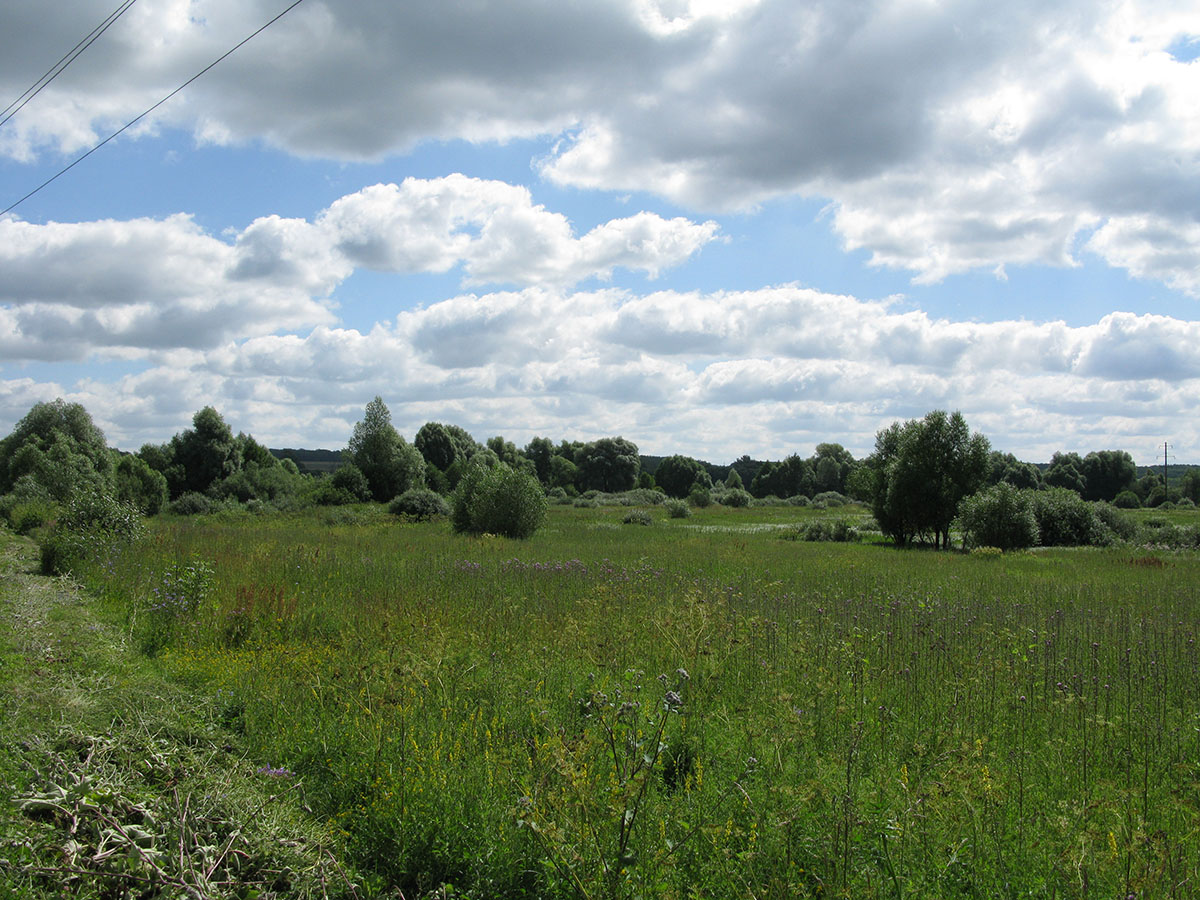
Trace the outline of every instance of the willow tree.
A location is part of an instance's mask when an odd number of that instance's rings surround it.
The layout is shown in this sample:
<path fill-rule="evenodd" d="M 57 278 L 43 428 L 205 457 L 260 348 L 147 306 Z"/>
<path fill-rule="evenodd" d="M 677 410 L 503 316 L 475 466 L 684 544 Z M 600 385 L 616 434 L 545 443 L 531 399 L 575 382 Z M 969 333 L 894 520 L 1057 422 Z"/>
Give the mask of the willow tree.
<path fill-rule="evenodd" d="M 873 509 L 881 530 L 902 547 L 917 539 L 931 538 L 937 548 L 949 548 L 949 529 L 961 501 L 978 490 L 985 481 L 989 462 L 989 441 L 979 433 L 971 434 L 961 413 L 934 410 L 922 419 L 893 424 L 877 434 L 875 453 L 871 461 L 875 471 Z"/>

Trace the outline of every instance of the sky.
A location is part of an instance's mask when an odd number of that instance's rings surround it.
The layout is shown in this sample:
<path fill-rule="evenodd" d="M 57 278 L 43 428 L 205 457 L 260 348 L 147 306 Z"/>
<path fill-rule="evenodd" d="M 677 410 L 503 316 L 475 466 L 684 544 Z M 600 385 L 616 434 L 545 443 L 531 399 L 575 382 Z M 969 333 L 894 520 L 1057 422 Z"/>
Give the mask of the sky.
<path fill-rule="evenodd" d="M 686 453 L 715 463 L 811 454 L 825 440 L 866 456 L 880 428 L 939 409 L 957 410 L 999 450 L 1039 463 L 1058 451 L 1127 450 L 1138 463 L 1200 463 L 1200 12 L 1195 2 L 1068 0 L 504 0 L 308 0 L 0 220 L 0 435 L 37 403 L 59 397 L 85 405 L 112 445 L 129 450 L 170 439 L 205 405 L 271 447 L 344 448 L 368 401 L 381 395 L 406 438 L 428 420 L 459 424 L 480 440 L 629 438 L 646 454 Z M 137 0 L 57 78 L 0 126 L 0 209 L 11 205 L 163 98 L 288 7 L 292 0 Z M 110 0 L 9 0 L 0 6 L 0 103 L 16 99 L 118 6 Z"/>

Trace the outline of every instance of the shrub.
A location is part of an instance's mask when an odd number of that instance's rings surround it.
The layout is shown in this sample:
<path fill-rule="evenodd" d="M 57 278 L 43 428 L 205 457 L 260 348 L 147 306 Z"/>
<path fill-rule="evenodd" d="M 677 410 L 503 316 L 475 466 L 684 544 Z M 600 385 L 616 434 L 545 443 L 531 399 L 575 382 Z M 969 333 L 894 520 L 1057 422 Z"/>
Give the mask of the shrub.
<path fill-rule="evenodd" d="M 98 555 L 114 545 L 131 542 L 143 533 L 144 527 L 140 511 L 133 505 L 119 501 L 110 494 L 98 491 L 84 490 L 72 497 L 41 544 L 41 565 L 44 574 L 62 574 L 68 572 L 76 561 Z"/>
<path fill-rule="evenodd" d="M 1043 546 L 1074 546 L 1103 545 L 1111 542 L 1114 536 L 1097 517 L 1094 506 L 1085 501 L 1073 490 L 1066 488 L 1053 488 L 1034 493 L 1034 513 L 1037 520 L 1040 542 Z"/>
<path fill-rule="evenodd" d="M 860 538 L 859 531 L 846 520 L 838 520 L 833 522 L 823 519 L 819 519 L 798 527 L 784 535 L 785 539 L 812 542 L 857 542 Z"/>
<path fill-rule="evenodd" d="M 741 508 L 748 507 L 752 499 L 751 495 L 746 491 L 742 489 L 730 489 L 725 492 L 720 499 L 722 505 L 735 508 Z"/>
<path fill-rule="evenodd" d="M 211 513 L 213 508 L 213 501 L 205 495 L 197 492 L 188 492 L 183 494 L 174 501 L 170 503 L 168 507 L 169 511 L 178 515 L 194 515 Z"/>
<path fill-rule="evenodd" d="M 1141 503 L 1136 493 L 1131 490 L 1124 490 L 1117 494 L 1113 500 L 1112 505 L 1121 509 L 1136 509 L 1141 507 Z"/>
<path fill-rule="evenodd" d="M 574 500 L 572 505 L 576 508 L 598 508 L 600 504 L 594 499 L 581 497 Z"/>
<path fill-rule="evenodd" d="M 619 494 L 620 504 L 627 506 L 655 506 L 663 504 L 667 499 L 666 495 L 661 491 L 650 488 L 636 488 Z"/>
<path fill-rule="evenodd" d="M 330 481 L 333 486 L 341 489 L 353 497 L 355 501 L 368 501 L 372 495 L 370 485 L 366 476 L 354 463 L 346 463 L 339 468 L 330 476 Z"/>
<path fill-rule="evenodd" d="M 787 500 L 778 497 L 774 495 L 768 495 L 761 498 L 752 498 L 751 507 L 781 507 L 790 505 Z"/>
<path fill-rule="evenodd" d="M 689 494 L 687 500 L 693 506 L 699 508 L 706 508 L 712 504 L 711 492 L 707 488 L 701 487 L 695 487 Z"/>
<path fill-rule="evenodd" d="M 51 521 L 57 510 L 57 504 L 50 500 L 17 502 L 9 511 L 7 517 L 12 530 L 20 535 L 26 535 Z"/>
<path fill-rule="evenodd" d="M 691 509 L 685 500 L 668 500 L 665 505 L 666 512 L 670 518 L 689 518 L 692 514 Z"/>
<path fill-rule="evenodd" d="M 623 518 L 623 524 L 633 524 L 647 526 L 651 525 L 653 520 L 649 510 L 639 508 L 629 510 Z"/>
<path fill-rule="evenodd" d="M 958 511 L 958 523 L 962 531 L 965 548 L 994 547 L 1003 551 L 1033 547 L 1039 540 L 1039 528 L 1031 495 L 1006 482 L 1000 482 L 990 488 L 967 497 L 960 504 Z"/>
<path fill-rule="evenodd" d="M 501 463 L 493 466 L 469 465 L 453 495 L 451 517 L 455 531 L 479 534 L 487 533 L 522 539 L 530 537 L 544 521 L 548 503 L 540 484 L 535 477 Z"/>
<path fill-rule="evenodd" d="M 24 535 L 49 522 L 57 515 L 59 507 L 47 491 L 31 479 L 26 477 L 20 480 L 14 491 L 0 498 L 0 520 L 6 520 L 9 526 L 18 534 Z"/>
<path fill-rule="evenodd" d="M 810 498 L 802 494 L 797 494 L 786 498 L 786 503 L 789 505 L 799 507 L 806 507 L 810 505 Z"/>
<path fill-rule="evenodd" d="M 1112 505 L 1103 502 L 1093 503 L 1093 512 L 1102 527 L 1119 539 L 1126 541 L 1133 540 L 1136 536 L 1138 531 L 1137 524 L 1131 516 Z"/>
<path fill-rule="evenodd" d="M 812 498 L 814 505 L 819 504 L 823 504 L 823 508 L 836 508 L 845 506 L 847 502 L 847 498 L 839 492 L 833 491 L 820 492 Z"/>
<path fill-rule="evenodd" d="M 391 501 L 388 508 L 392 514 L 405 517 L 415 521 L 427 521 L 439 516 L 449 516 L 450 507 L 446 500 L 435 491 L 425 488 L 414 488 L 403 493 Z"/>

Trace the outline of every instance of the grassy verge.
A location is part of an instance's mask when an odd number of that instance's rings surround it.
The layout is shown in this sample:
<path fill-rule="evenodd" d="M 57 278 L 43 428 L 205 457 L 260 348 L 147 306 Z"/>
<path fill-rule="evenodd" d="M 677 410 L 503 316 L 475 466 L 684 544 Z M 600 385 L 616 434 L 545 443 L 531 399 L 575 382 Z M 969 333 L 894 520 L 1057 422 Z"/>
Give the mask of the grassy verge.
<path fill-rule="evenodd" d="M 83 596 L 71 581 L 34 575 L 38 552 L 32 541 L 0 531 L 0 780 L 0 895 L 25 898 L 206 897 L 313 897 L 358 895 L 355 879 L 338 863 L 337 845 L 305 810 L 305 784 L 285 771 L 263 766 L 249 758 L 212 706 L 163 679 L 151 661 L 130 650 L 124 628 Z"/>

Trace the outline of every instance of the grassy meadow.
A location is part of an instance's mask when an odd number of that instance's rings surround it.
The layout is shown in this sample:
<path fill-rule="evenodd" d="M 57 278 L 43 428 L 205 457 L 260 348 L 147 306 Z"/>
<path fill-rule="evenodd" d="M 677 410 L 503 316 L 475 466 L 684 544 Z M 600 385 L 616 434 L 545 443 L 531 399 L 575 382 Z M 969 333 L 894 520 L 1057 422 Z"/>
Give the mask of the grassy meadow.
<path fill-rule="evenodd" d="M 404 524 L 370 507 L 282 516 L 158 518 L 144 541 L 81 572 L 82 581 L 141 651 L 340 841 L 363 896 L 512 898 L 1071 897 L 1188 897 L 1200 892 L 1200 557 L 1138 548 L 993 554 L 896 550 L 880 543 L 807 543 L 793 539 L 798 521 L 855 512 L 713 507 L 676 520 L 656 508 L 651 526 L 622 524 L 625 508 L 552 507 L 546 526 L 527 542 L 453 535 L 446 523 Z"/>

